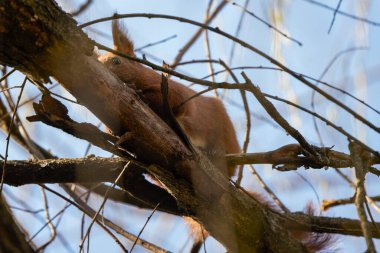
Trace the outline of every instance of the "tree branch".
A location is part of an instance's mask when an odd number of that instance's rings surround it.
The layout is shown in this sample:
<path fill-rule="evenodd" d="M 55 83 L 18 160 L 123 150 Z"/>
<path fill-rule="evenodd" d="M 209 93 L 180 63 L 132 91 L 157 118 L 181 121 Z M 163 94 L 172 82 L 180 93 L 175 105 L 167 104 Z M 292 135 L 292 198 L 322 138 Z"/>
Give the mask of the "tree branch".
<path fill-rule="evenodd" d="M 27 243 L 25 236 L 20 229 L 13 216 L 10 209 L 6 203 L 6 201 L 3 196 L 1 196 L 0 203 L 0 235 L 1 233 L 0 240 L 0 252 L 19 253 L 32 253 L 37 252 Z"/>
<path fill-rule="evenodd" d="M 125 165 L 125 160 L 120 158 L 81 158 L 77 159 L 54 159 L 34 161 L 7 161 L 8 176 L 5 183 L 12 185 L 20 185 L 35 182 L 30 182 L 30 175 L 35 175 L 35 181 L 41 183 L 83 183 L 86 188 L 92 187 L 87 183 L 113 182 L 115 178 L 121 171 Z M 109 197 L 115 201 L 134 205 L 141 208 L 152 209 L 163 199 L 168 198 L 160 204 L 158 210 L 175 215 L 184 215 L 188 214 L 177 206 L 175 200 L 161 188 L 142 180 L 142 174 L 137 172 L 139 167 L 130 166 L 132 167 L 126 171 L 124 186 L 129 192 L 121 190 L 115 189 L 111 191 Z M 345 218 L 334 218 L 315 216 L 315 217 L 301 213 L 290 213 L 288 214 L 281 214 L 279 219 L 290 229 L 312 232 L 329 233 L 334 233 L 346 235 L 363 236 L 359 221 Z M 102 195 L 109 187 L 104 185 L 100 187 L 96 187 L 93 191 Z M 380 238 L 380 234 L 373 225 L 371 228 L 373 238 Z M 13 178 L 19 180 L 15 184 Z M 62 177 L 67 180 L 62 182 Z M 380 226 L 379 222 L 376 226 Z"/>

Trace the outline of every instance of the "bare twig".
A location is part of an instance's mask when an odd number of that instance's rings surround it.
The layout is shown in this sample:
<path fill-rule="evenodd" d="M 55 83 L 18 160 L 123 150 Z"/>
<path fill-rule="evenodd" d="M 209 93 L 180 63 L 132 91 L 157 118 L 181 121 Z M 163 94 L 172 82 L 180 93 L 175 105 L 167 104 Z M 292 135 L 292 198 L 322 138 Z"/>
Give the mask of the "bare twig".
<path fill-rule="evenodd" d="M 378 113 L 379 113 L 377 110 L 372 107 L 368 105 L 363 101 L 358 99 L 358 98 L 343 90 L 329 84 L 321 81 L 324 77 L 326 74 L 337 60 L 340 57 L 347 53 L 358 50 L 364 50 L 369 48 L 363 47 L 352 47 L 354 48 L 349 48 L 339 52 L 336 54 L 325 68 L 319 78 L 315 80 L 317 82 L 316 85 L 319 83 L 323 84 L 329 87 L 339 91 L 362 103 L 366 104 L 365 105 Z M 323 142 L 316 119 L 317 118 L 313 117 L 313 121 L 314 127 L 317 133 L 317 135 L 319 139 L 320 145 L 324 147 Z M 314 90 L 313 89 L 311 99 L 311 103 L 312 111 L 316 113 L 315 104 L 315 97 L 316 91 Z M 309 79 L 311 79 L 310 76 Z"/>
<path fill-rule="evenodd" d="M 2 194 L 3 186 L 5 178 L 6 170 L 6 162 L 7 164 L 9 146 L 10 138 L 12 131 L 15 118 L 17 109 L 23 92 L 27 81 L 27 78 L 25 77 L 23 82 L 21 86 L 22 86 L 18 97 L 17 100 L 15 108 L 13 112 L 12 120 L 11 121 L 8 129 L 9 129 L 7 138 L 6 139 L 6 146 L 5 151 L 4 162 L 2 168 L 2 172 L 0 186 L 0 195 Z"/>
<path fill-rule="evenodd" d="M 355 203 L 360 221 L 362 231 L 366 241 L 367 247 L 367 252 L 376 252 L 374 244 L 370 227 L 370 223 L 367 220 L 366 213 L 364 208 L 365 196 L 366 196 L 365 189 L 365 176 L 368 170 L 369 153 L 363 150 L 360 146 L 353 142 L 350 142 L 349 147 L 351 155 L 352 160 L 355 167 L 355 171 L 357 182 L 356 184 Z"/>
<path fill-rule="evenodd" d="M 81 227 L 80 234 L 81 242 L 84 236 L 84 231 L 85 221 L 86 215 L 87 214 L 83 213 L 81 219 Z M 87 193 L 86 191 L 85 201 L 87 204 L 91 195 L 91 191 L 90 189 Z M 88 242 L 90 241 L 89 239 Z"/>
<path fill-rule="evenodd" d="M 77 10 L 71 12 L 72 17 L 73 16 L 77 16 L 79 15 L 87 9 L 88 9 L 88 8 L 91 4 L 94 1 L 92 0 L 86 0 L 86 2 L 81 5 Z"/>
<path fill-rule="evenodd" d="M 373 21 L 366 18 L 356 16 L 352 14 L 344 12 L 340 10 L 337 10 L 337 8 L 334 8 L 320 2 L 313 0 L 302 0 L 321 7 L 335 12 L 335 11 L 339 14 L 343 16 L 345 16 L 352 19 L 367 23 L 374 26 L 380 26 L 380 23 L 378 22 Z"/>
<path fill-rule="evenodd" d="M 268 194 L 273 200 L 285 213 L 289 213 L 290 211 L 282 202 L 272 190 L 264 181 L 252 165 L 250 165 L 252 164 L 248 165 L 250 169 L 252 174 L 254 175 L 261 186 Z"/>
<path fill-rule="evenodd" d="M 339 1 L 336 8 L 335 8 L 333 16 L 328 32 L 328 34 L 330 33 L 334 23 L 336 16 L 336 15 L 339 10 L 340 6 L 342 2 L 342 0 L 339 0 Z"/>
<path fill-rule="evenodd" d="M 50 237 L 47 242 L 40 246 L 37 251 L 43 251 L 48 245 L 52 243 L 56 236 L 57 235 L 56 228 L 52 222 L 49 211 L 49 207 L 47 198 L 45 190 L 42 188 L 41 187 L 42 199 L 43 199 L 45 215 L 46 223 L 50 229 L 51 233 Z"/>
<path fill-rule="evenodd" d="M 309 79 L 316 82 L 317 83 L 322 84 L 343 94 L 346 95 L 362 104 L 379 115 L 380 115 L 380 111 L 375 108 L 369 104 L 347 91 L 343 89 L 336 87 L 333 85 L 327 82 L 321 80 L 321 77 L 317 79 L 308 75 L 297 73 L 299 75 L 307 79 Z M 266 70 L 284 71 L 283 69 L 274 67 L 264 66 L 241 66 L 239 67 L 233 67 L 229 69 L 233 71 L 236 70 L 261 69 Z M 208 61 L 207 59 L 205 60 L 195 60 L 183 62 L 182 62 L 177 65 L 182 65 L 194 63 L 203 63 Z M 345 53 L 354 50 L 364 50 L 369 48 L 363 47 L 356 47 L 354 48 L 350 48 L 339 53 L 335 56 L 341 55 L 341 53 Z M 214 75 L 217 75 L 225 72 L 229 70 L 220 70 L 215 72 Z M 325 72 L 331 67 L 332 61 L 324 71 Z M 209 77 L 210 77 L 210 75 L 206 75 L 199 79 L 205 79 Z M 219 61 L 215 60 L 211 60 L 216 63 Z M 335 61 L 337 57 L 334 57 L 333 61 Z M 315 91 L 312 92 L 315 93 Z"/>
<path fill-rule="evenodd" d="M 211 61 L 212 57 L 211 55 L 210 40 L 209 33 L 207 29 L 205 31 L 205 44 L 207 57 L 210 61 L 208 63 L 211 79 L 212 82 L 215 82 L 214 69 L 213 65 Z M 209 0 L 209 3 L 206 12 L 205 19 L 205 21 L 206 23 L 209 18 L 210 14 L 210 10 L 214 0 Z M 219 97 L 219 95 L 216 89 L 214 90 L 216 97 Z"/>
<path fill-rule="evenodd" d="M 111 221 L 99 214 L 98 213 L 98 218 L 96 219 L 96 223 L 101 225 L 102 226 L 104 224 L 115 231 L 119 234 L 128 239 L 132 241 L 136 240 L 137 236 L 133 235 L 133 234 L 126 231 L 120 227 L 115 224 Z M 96 212 L 80 198 L 66 186 L 64 186 L 64 190 L 74 199 L 76 203 L 78 203 L 80 210 L 87 214 L 90 218 L 94 216 Z M 162 253 L 168 253 L 168 251 L 140 238 L 137 240 L 138 244 L 147 249 L 153 252 Z M 126 252 L 128 252 L 125 248 Z"/>
<path fill-rule="evenodd" d="M 251 122 L 250 111 L 247 99 L 246 92 L 244 89 L 239 89 L 242 98 L 244 109 L 246 120 L 246 129 L 244 141 L 242 149 L 242 153 L 246 153 L 248 148 L 250 138 L 251 128 Z M 229 68 L 225 62 L 220 59 L 220 63 L 229 73 L 238 86 L 239 81 L 237 77 L 235 75 Z M 240 185 L 242 180 L 243 174 L 243 167 L 245 166 L 239 166 L 238 175 L 238 177 L 236 182 L 239 186 Z M 252 171 L 254 171 L 253 175 L 254 174 L 258 176 L 253 167 L 252 165 L 251 167 Z"/>
<path fill-rule="evenodd" d="M 16 106 L 10 93 L 9 90 L 5 90 L 5 95 L 8 105 L 10 109 L 8 113 L 3 113 L 1 120 L 6 122 L 10 125 L 12 120 L 13 122 L 12 131 L 13 131 L 12 135 L 16 135 L 20 140 L 22 143 L 23 147 L 25 147 L 31 154 L 40 156 L 42 155 L 38 146 L 35 142 L 32 141 L 29 135 L 27 130 L 21 120 L 19 116 L 17 111 L 20 107 L 20 100 L 18 103 L 17 109 L 16 111 Z M 1 85 L 4 87 L 8 87 L 8 83 L 6 78 Z M 11 121 L 8 116 L 11 111 L 13 111 L 14 112 Z M 5 130 L 9 132 L 9 128 Z M 29 80 L 28 78 L 27 81 Z"/>
<path fill-rule="evenodd" d="M 33 214 L 37 214 L 41 212 L 44 212 L 44 209 L 31 210 L 29 209 L 19 207 L 15 206 L 9 205 L 10 208 L 18 211 L 29 213 Z"/>
<path fill-rule="evenodd" d="M 164 43 L 168 41 L 177 37 L 177 35 L 175 34 L 173 35 L 168 37 L 161 40 L 155 42 L 149 43 L 136 49 L 135 48 L 135 52 L 138 52 L 142 50 L 143 49 L 154 46 L 160 44 Z"/>
<path fill-rule="evenodd" d="M 63 208 L 50 218 L 51 222 L 52 222 L 63 214 L 63 212 L 71 206 L 71 202 L 66 202 L 66 203 Z M 32 242 L 33 239 L 40 234 L 40 232 L 44 230 L 49 224 L 49 223 L 44 220 L 42 221 L 45 221 L 41 227 L 30 237 L 29 236 L 28 242 Z M 88 191 L 90 191 L 95 187 L 97 187 L 98 186 L 94 186 L 93 188 L 89 189 Z M 87 191 L 86 192 L 81 195 L 80 196 L 87 194 Z M 59 233 L 58 236 L 60 235 Z M 44 211 L 43 209 L 42 211 Z"/>
<path fill-rule="evenodd" d="M 245 138 L 242 151 L 246 154 L 248 146 L 250 137 L 251 125 L 250 111 L 247 99 L 245 90 L 243 89 L 239 89 L 242 99 L 246 116 L 246 131 Z M 281 209 L 285 212 L 289 212 L 289 210 L 281 201 L 276 195 L 264 181 L 259 174 L 251 164 L 249 166 L 252 173 L 256 178 L 265 191 L 269 194 L 276 204 L 278 204 Z M 239 82 L 237 78 L 233 72 L 232 72 L 224 61 L 220 60 L 219 60 L 221 65 L 228 71 L 235 82 L 237 83 Z M 240 165 L 242 166 L 239 166 L 238 177 L 236 182 L 237 186 L 241 184 L 243 169 L 244 165 Z"/>
<path fill-rule="evenodd" d="M 6 74 L 4 75 L 0 78 L 0 82 L 1 82 L 7 78 L 17 70 L 14 68 Z"/>
<path fill-rule="evenodd" d="M 130 163 L 131 162 L 127 162 L 123 169 L 113 183 L 111 187 L 106 192 L 104 196 L 104 198 L 100 206 L 93 217 L 92 216 L 92 220 L 88 228 L 87 229 L 85 236 L 83 237 L 79 247 L 82 252 L 83 246 L 83 245 L 87 237 L 88 237 L 92 227 L 96 220 L 101 210 L 103 210 L 105 204 L 108 198 L 108 194 L 110 189 L 114 188 L 118 183 L 122 177 L 124 173 L 128 167 Z"/>
<path fill-rule="evenodd" d="M 267 97 L 275 100 L 280 101 L 295 107 L 319 119 L 324 122 L 329 126 L 330 126 L 345 136 L 349 139 L 354 141 L 359 144 L 367 150 L 374 154 L 376 156 L 380 158 L 379 152 L 373 149 L 346 131 L 340 126 L 338 126 L 333 123 L 320 115 L 309 110 L 290 101 L 274 96 L 264 93 L 263 93 L 265 97 Z"/>
<path fill-rule="evenodd" d="M 139 232 L 139 233 L 136 238 L 130 250 L 130 253 L 132 253 L 133 250 L 142 233 L 150 220 L 153 215 L 154 214 L 161 203 L 162 202 L 159 202 L 152 211 L 150 215 L 148 216 L 146 221 L 143 226 Z"/>
<path fill-rule="evenodd" d="M 246 12 L 242 11 L 240 16 L 238 24 L 235 32 L 234 37 L 238 38 L 241 30 L 244 18 Z M 228 65 L 231 65 L 232 63 L 233 58 L 236 46 L 235 42 L 234 44 L 233 42 L 232 46 L 228 60 Z M 244 3 L 243 9 L 244 7 L 246 10 L 249 4 L 250 0 L 246 0 Z"/>
<path fill-rule="evenodd" d="M 10 90 L 13 89 L 21 88 L 21 86 L 15 86 L 6 88 L 0 90 L 0 93 L 2 93 Z"/>
<path fill-rule="evenodd" d="M 197 30 L 197 31 L 185 45 L 179 51 L 175 59 L 171 65 L 173 69 L 175 69 L 177 64 L 180 62 L 185 54 L 195 42 L 199 37 L 204 30 L 204 28 L 201 28 Z M 223 0 L 215 9 L 204 23 L 206 26 L 210 24 L 217 16 L 219 13 L 225 6 L 228 2 L 229 1 Z"/>
<path fill-rule="evenodd" d="M 246 81 L 248 86 L 250 86 L 253 94 L 259 102 L 264 108 L 271 117 L 289 134 L 300 143 L 300 144 L 304 150 L 306 152 L 313 157 L 318 160 L 322 159 L 321 158 L 320 156 L 299 132 L 299 131 L 292 127 L 278 112 L 272 103 L 267 100 L 258 87 L 253 85 L 253 84 L 243 71 L 243 73 L 242 74 Z"/>
<path fill-rule="evenodd" d="M 82 203 L 78 204 L 72 201 L 68 198 L 64 196 L 58 192 L 46 186 L 43 186 L 43 188 L 52 193 L 58 196 L 68 202 L 72 205 L 76 207 L 80 210 L 85 213 L 89 216 L 92 217 L 95 212 L 91 209 L 94 212 L 92 213 L 83 207 Z M 128 251 L 119 240 L 106 226 L 107 224 L 108 223 L 104 222 L 106 225 L 103 225 L 103 219 L 102 220 L 96 219 L 96 223 L 105 231 L 111 236 L 124 252 L 128 253 Z M 74 201 L 78 202 L 77 200 Z M 71 196 L 71 197 L 75 198 L 72 196 Z"/>
<path fill-rule="evenodd" d="M 300 41 L 293 38 L 283 32 L 279 29 L 263 19 L 259 17 L 254 13 L 253 12 L 248 10 L 247 8 L 242 6 L 235 2 L 233 2 L 232 5 L 234 5 L 242 9 L 242 10 L 250 15 L 267 26 L 271 29 L 273 29 L 273 30 L 289 40 L 294 42 L 300 46 L 302 46 L 302 44 Z"/>

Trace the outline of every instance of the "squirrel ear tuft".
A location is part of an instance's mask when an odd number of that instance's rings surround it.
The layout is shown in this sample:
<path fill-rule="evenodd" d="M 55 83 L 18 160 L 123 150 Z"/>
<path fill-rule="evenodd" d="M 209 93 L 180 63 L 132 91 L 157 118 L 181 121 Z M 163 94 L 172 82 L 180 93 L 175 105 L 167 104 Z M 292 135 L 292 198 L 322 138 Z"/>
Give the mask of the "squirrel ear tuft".
<path fill-rule="evenodd" d="M 117 20 L 116 19 L 112 21 L 112 32 L 114 45 L 114 49 L 128 55 L 133 56 L 134 56 L 134 48 L 133 43 L 129 38 L 126 28 Z"/>

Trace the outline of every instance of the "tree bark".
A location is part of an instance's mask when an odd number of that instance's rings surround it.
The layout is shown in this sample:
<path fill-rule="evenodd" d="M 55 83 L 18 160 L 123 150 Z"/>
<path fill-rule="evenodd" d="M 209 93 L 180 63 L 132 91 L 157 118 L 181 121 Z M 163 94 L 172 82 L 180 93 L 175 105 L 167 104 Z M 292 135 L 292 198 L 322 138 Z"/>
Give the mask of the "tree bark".
<path fill-rule="evenodd" d="M 55 79 L 116 134 L 120 136 L 128 132 L 129 139 L 122 145 L 135 154 L 139 161 L 150 165 L 147 169 L 168 191 L 177 200 L 179 208 L 198 221 L 231 252 L 306 252 L 305 247 L 290 236 L 279 221 L 278 214 L 265 208 L 262 204 L 234 186 L 200 154 L 193 154 L 165 123 L 146 106 L 131 89 L 127 87 L 101 64 L 93 54 L 93 47 L 91 41 L 77 26 L 75 20 L 61 10 L 54 1 L 12 0 L 8 1 L 0 1 L 0 63 L 14 67 L 37 80 L 47 81 L 51 76 Z"/>
<path fill-rule="evenodd" d="M 74 183 L 79 184 L 103 196 L 108 191 L 108 197 L 113 200 L 122 203 L 133 205 L 137 207 L 153 210 L 160 202 L 157 210 L 171 214 L 181 216 L 186 215 L 186 212 L 178 207 L 174 198 L 161 188 L 144 180 L 142 173 L 146 173 L 140 167 L 133 165 L 123 174 L 127 177 L 122 187 L 129 191 L 127 192 L 122 190 L 112 189 L 105 185 L 97 185 L 101 182 L 113 182 L 123 169 L 125 165 L 125 160 L 120 158 L 101 158 L 91 157 L 87 158 L 63 159 L 53 159 L 33 161 L 7 161 L 7 176 L 4 183 L 13 186 L 18 186 L 27 184 L 48 183 Z M 363 236 L 360 221 L 351 219 L 334 217 L 334 218 L 319 216 L 315 217 L 302 213 L 297 212 L 284 214 L 280 217 L 282 223 L 292 230 L 317 232 L 322 233 L 332 233 L 356 236 Z M 373 238 L 380 238 L 380 232 L 375 228 L 380 226 L 380 223 L 376 223 L 376 226 L 371 226 L 371 230 Z M 0 161 L 0 167 L 2 167 L 4 161 Z M 163 198 L 166 201 L 160 203 Z"/>
<path fill-rule="evenodd" d="M 6 201 L 1 195 L 0 204 L 0 253 L 30 253 L 35 252 L 26 240 L 25 236 L 18 226 L 15 222 L 11 211 L 6 203 Z"/>

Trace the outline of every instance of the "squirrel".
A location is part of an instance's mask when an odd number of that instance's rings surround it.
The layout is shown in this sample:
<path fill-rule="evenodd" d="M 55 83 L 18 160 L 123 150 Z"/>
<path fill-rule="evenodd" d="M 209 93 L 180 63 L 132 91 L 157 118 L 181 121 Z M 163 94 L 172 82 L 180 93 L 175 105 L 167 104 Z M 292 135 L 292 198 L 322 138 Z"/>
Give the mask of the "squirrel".
<path fill-rule="evenodd" d="M 224 174 L 230 177 L 234 175 L 235 171 L 234 167 L 227 168 L 223 156 L 229 153 L 240 153 L 241 151 L 233 125 L 222 102 L 217 98 L 202 96 L 197 96 L 189 100 L 192 96 L 197 95 L 195 91 L 173 80 L 168 79 L 168 104 L 177 121 L 193 146 L 204 152 L 210 159 L 216 167 L 220 167 Z M 114 73 L 125 83 L 134 85 L 144 102 L 160 117 L 164 119 L 163 102 L 161 88 L 161 75 L 155 71 L 137 62 L 123 58 L 112 53 L 107 53 L 98 57 L 98 60 Z M 126 55 L 134 57 L 134 46 L 119 22 L 114 20 L 112 24 L 112 30 L 114 45 L 114 49 Z"/>
<path fill-rule="evenodd" d="M 227 167 L 223 155 L 233 153 L 240 153 L 241 151 L 233 125 L 222 102 L 217 98 L 202 96 L 202 95 L 192 98 L 197 92 L 173 80 L 168 79 L 168 93 L 167 102 L 177 121 L 192 145 L 206 154 L 214 165 L 230 178 L 235 174 L 236 167 Z M 136 90 L 144 102 L 159 116 L 163 119 L 165 119 L 161 86 L 162 79 L 160 74 L 138 62 L 121 57 L 109 52 L 98 57 L 98 60 L 102 63 L 122 81 Z M 114 49 L 128 56 L 135 57 L 134 48 L 133 43 L 122 26 L 117 20 L 113 20 L 112 25 L 112 32 L 114 45 Z M 313 252 L 318 251 L 330 243 L 330 237 L 323 234 L 320 236 L 309 233 L 294 234 L 294 236 L 303 242 L 308 249 Z M 195 242 L 191 252 L 198 252 L 208 232 L 202 229 L 200 224 L 188 217 L 184 217 L 189 224 Z M 277 210 L 272 203 L 268 202 L 259 193 L 249 193 L 255 198 L 273 210 Z M 312 213 L 311 208 L 308 213 Z"/>

